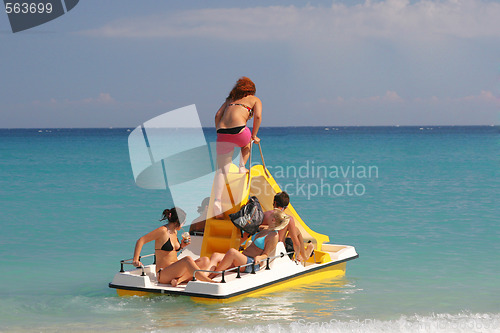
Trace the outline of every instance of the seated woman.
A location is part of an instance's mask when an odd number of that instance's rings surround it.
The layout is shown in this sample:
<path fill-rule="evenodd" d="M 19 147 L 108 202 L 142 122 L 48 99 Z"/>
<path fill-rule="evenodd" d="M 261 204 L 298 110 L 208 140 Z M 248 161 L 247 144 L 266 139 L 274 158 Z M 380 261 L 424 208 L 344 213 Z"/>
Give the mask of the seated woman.
<path fill-rule="evenodd" d="M 261 260 L 266 259 L 269 255 L 277 246 L 279 239 L 278 231 L 286 227 L 290 218 L 280 210 L 276 209 L 270 214 L 268 214 L 264 217 L 266 222 L 269 227 L 261 231 L 254 235 L 252 243 L 242 252 L 232 248 L 224 255 L 220 253 L 214 253 L 211 257 L 210 262 L 211 270 L 218 271 L 222 271 L 230 268 L 252 263 L 260 263 Z M 241 267 L 241 272 L 246 272 L 248 273 L 252 271 L 252 266 Z M 213 272 L 209 277 L 212 278 L 218 274 Z M 256 265 L 256 270 L 260 269 L 260 265 Z"/>
<path fill-rule="evenodd" d="M 176 252 L 190 244 L 190 237 L 187 243 L 179 243 L 177 234 L 185 220 L 186 213 L 179 208 L 165 209 L 160 221 L 168 220 L 168 223 L 154 230 L 138 239 L 136 243 L 133 259 L 133 265 L 140 268 L 142 265 L 139 258 L 143 245 L 154 240 L 155 242 L 156 267 L 157 271 L 157 279 L 159 283 L 166 284 L 170 283 L 174 287 L 181 283 L 191 279 L 195 270 L 202 269 L 207 269 L 210 263 L 207 257 L 200 258 L 196 260 L 188 256 L 178 260 Z M 196 278 L 202 281 L 213 281 L 205 275 L 206 273 L 196 273 Z"/>

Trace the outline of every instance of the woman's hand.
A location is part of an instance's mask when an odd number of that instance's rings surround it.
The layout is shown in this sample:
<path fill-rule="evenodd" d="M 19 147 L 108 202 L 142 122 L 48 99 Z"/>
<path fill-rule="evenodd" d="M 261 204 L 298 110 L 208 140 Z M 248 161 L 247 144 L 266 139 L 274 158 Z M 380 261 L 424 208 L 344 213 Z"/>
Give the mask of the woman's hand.
<path fill-rule="evenodd" d="M 260 265 L 261 264 L 261 260 L 264 260 L 268 258 L 268 256 L 264 254 L 262 255 L 257 256 L 254 258 L 255 262 L 256 263 Z"/>
<path fill-rule="evenodd" d="M 143 265 L 139 260 L 135 260 L 131 263 L 136 267 L 143 267 Z"/>
<path fill-rule="evenodd" d="M 181 248 L 188 247 L 186 246 L 190 245 L 191 241 L 191 237 L 189 235 L 187 238 L 183 238 L 183 241 L 182 239 L 180 246 L 181 244 Z"/>
<path fill-rule="evenodd" d="M 258 144 L 260 142 L 260 138 L 259 138 L 256 136 L 252 136 L 252 140 L 254 140 L 254 142 Z"/>

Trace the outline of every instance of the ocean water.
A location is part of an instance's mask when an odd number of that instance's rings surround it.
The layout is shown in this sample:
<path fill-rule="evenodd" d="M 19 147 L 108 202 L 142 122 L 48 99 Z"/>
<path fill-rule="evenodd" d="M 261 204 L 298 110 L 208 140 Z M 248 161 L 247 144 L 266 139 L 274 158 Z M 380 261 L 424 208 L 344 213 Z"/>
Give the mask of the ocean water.
<path fill-rule="evenodd" d="M 266 164 L 282 188 L 289 192 L 294 207 L 313 230 L 329 235 L 332 243 L 354 245 L 361 257 L 348 263 L 346 277 L 233 303 L 206 305 L 193 303 L 189 298 L 166 296 L 121 298 L 107 285 L 119 269 L 119 260 L 131 257 L 136 239 L 158 226 L 161 211 L 173 204 L 168 191 L 141 189 L 134 184 L 127 148 L 128 129 L 3 129 L 0 135 L 0 331 L 32 331 L 283 332 L 500 332 L 500 128 L 493 127 L 295 127 L 291 128 L 262 128 L 259 133 Z M 208 141 L 215 141 L 214 129 L 204 129 Z M 153 248 L 146 246 L 143 253 L 150 253 Z"/>

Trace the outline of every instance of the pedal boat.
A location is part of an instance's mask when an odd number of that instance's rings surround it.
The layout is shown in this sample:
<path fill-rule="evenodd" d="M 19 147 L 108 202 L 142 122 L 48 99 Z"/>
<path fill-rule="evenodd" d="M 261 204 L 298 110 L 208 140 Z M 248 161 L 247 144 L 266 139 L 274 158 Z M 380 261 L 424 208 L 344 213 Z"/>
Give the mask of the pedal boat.
<path fill-rule="evenodd" d="M 178 295 L 191 297 L 195 302 L 210 303 L 222 303 L 235 301 L 247 297 L 252 297 L 313 283 L 320 283 L 318 281 L 344 277 L 346 269 L 346 263 L 359 257 L 353 246 L 333 244 L 329 243 L 329 237 L 312 231 L 300 217 L 290 203 L 284 213 L 292 216 L 305 242 L 311 241 L 314 245 L 314 253 L 306 262 L 301 263 L 290 258 L 283 243 L 279 242 L 274 252 L 260 264 L 260 270 L 253 268 L 251 273 L 241 273 L 237 267 L 221 272 L 214 280 L 219 283 L 197 281 L 194 277 L 191 281 L 174 287 L 169 284 L 160 284 L 157 280 L 153 254 L 141 257 L 142 262 L 148 256 L 152 263 L 143 267 L 125 271 L 125 265 L 131 265 L 132 259 L 120 260 L 120 270 L 109 284 L 109 288 L 115 288 L 119 296 L 145 296 L 155 294 Z M 239 174 L 239 169 L 233 164 L 226 180 L 227 190 L 223 193 L 222 202 L 225 220 L 207 218 L 204 235 L 191 235 L 191 243 L 178 257 L 190 256 L 194 259 L 204 256 L 208 257 L 215 252 L 225 253 L 230 247 L 239 248 L 241 232 L 231 222 L 228 215 L 239 210 L 251 195 L 257 196 L 264 211 L 272 209 L 274 195 L 282 191 L 267 169 L 261 152 L 262 164 L 254 165 L 247 174 Z M 209 206 L 209 211 L 213 210 L 213 191 Z"/>

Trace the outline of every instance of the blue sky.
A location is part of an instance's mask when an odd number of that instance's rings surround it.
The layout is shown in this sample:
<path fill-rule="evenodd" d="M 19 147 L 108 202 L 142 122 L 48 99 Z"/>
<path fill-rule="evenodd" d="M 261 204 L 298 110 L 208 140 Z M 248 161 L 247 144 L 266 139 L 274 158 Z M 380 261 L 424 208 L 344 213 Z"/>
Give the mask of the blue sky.
<path fill-rule="evenodd" d="M 239 76 L 246 75 L 255 80 L 258 95 L 263 101 L 263 126 L 430 125 L 483 125 L 500 124 L 500 1 L 479 0 L 406 1 L 402 0 L 370 1 L 175 1 L 83 0 L 69 13 L 44 25 L 13 35 L 6 14 L 0 14 L 0 128 L 79 127 L 134 127 L 155 116 L 186 105 L 196 104 L 203 126 L 213 126 L 214 114 Z"/>

